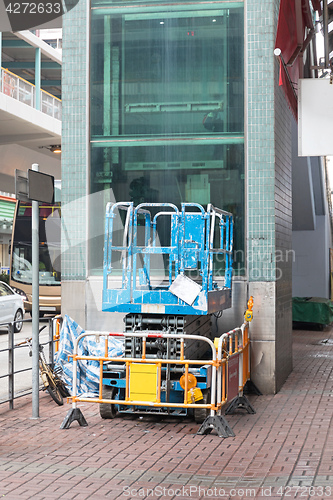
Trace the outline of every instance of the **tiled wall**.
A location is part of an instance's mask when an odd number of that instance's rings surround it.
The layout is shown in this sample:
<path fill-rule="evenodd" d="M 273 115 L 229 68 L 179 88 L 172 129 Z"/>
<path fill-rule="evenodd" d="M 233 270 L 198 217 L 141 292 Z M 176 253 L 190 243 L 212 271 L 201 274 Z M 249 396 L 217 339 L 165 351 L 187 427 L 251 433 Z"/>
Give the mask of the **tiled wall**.
<path fill-rule="evenodd" d="M 87 27 L 87 0 L 80 0 L 76 6 L 63 17 L 63 66 L 62 81 L 63 107 L 62 128 L 62 219 L 63 223 L 62 232 L 62 280 L 80 280 L 86 277 L 87 198 L 88 159 L 87 108 L 86 104 L 88 93 L 87 66 L 87 52 L 89 40 Z"/>
<path fill-rule="evenodd" d="M 276 298 L 275 321 L 276 363 L 276 385 L 278 390 L 292 369 L 292 265 L 293 261 L 292 240 L 292 178 L 291 167 L 292 149 L 291 142 L 292 136 L 291 123 L 294 118 L 288 106 L 282 89 L 278 85 L 279 66 L 276 61 L 275 74 L 275 155 L 276 159 L 275 172 L 275 212 L 276 268 Z"/>
<path fill-rule="evenodd" d="M 294 119 L 288 107 L 283 91 L 278 85 L 279 65 L 273 54 L 280 0 L 267 0 L 261 4 L 254 0 L 247 0 L 248 77 L 248 133 L 247 137 L 248 197 L 248 265 L 250 289 L 257 294 L 255 316 L 252 327 L 253 333 L 253 377 L 260 385 L 264 392 L 276 392 L 291 371 L 291 336 L 292 332 L 291 313 L 291 276 L 292 268 L 291 235 L 292 208 L 291 201 L 291 120 Z"/>
<path fill-rule="evenodd" d="M 272 0 L 267 0 L 261 3 L 254 0 L 247 0 L 247 4 L 248 76 L 248 141 L 247 159 L 248 173 L 248 270 L 250 281 L 270 281 L 275 279 L 275 250 L 274 193 L 274 164 L 275 160 L 274 147 L 274 89 L 273 80 L 274 70 L 273 49 L 275 34 Z"/>
<path fill-rule="evenodd" d="M 275 89 L 275 207 L 276 273 L 276 297 L 275 320 L 275 337 L 276 347 L 275 352 L 276 374 L 276 387 L 278 391 L 292 369 L 292 264 L 293 260 L 292 243 L 292 175 L 291 171 L 292 165 L 292 123 L 295 119 L 288 105 L 282 88 L 278 86 L 279 76 L 279 63 L 275 61 L 274 85 Z M 275 10 L 274 14 L 277 23 L 278 15 L 279 1 L 275 0 L 274 5 Z"/>

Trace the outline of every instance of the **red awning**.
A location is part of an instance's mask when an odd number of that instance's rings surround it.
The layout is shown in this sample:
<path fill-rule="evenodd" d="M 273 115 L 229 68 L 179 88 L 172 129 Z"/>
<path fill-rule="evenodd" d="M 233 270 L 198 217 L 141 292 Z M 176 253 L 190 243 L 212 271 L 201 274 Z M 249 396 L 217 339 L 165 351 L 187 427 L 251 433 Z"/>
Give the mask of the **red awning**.
<path fill-rule="evenodd" d="M 312 5 L 314 10 L 319 12 L 319 15 L 323 14 L 322 13 L 320 0 L 312 0 Z"/>
<path fill-rule="evenodd" d="M 281 49 L 280 64 L 280 73 L 279 84 L 283 86 L 288 102 L 296 118 L 297 116 L 297 96 L 298 82 L 299 78 L 303 76 L 303 53 L 314 32 L 309 0 L 281 0 L 280 6 L 275 48 Z M 312 0 L 313 9 L 318 10 L 318 3 L 320 9 L 320 4 L 319 0 Z M 309 39 L 309 29 L 311 33 L 311 37 Z"/>
<path fill-rule="evenodd" d="M 279 85 L 283 87 L 289 106 L 294 115 L 294 116 L 297 121 L 297 109 L 298 105 L 297 100 L 297 95 L 295 91 L 294 87 L 290 79 L 290 74 L 289 76 L 288 69 L 281 59 L 280 62 Z"/>

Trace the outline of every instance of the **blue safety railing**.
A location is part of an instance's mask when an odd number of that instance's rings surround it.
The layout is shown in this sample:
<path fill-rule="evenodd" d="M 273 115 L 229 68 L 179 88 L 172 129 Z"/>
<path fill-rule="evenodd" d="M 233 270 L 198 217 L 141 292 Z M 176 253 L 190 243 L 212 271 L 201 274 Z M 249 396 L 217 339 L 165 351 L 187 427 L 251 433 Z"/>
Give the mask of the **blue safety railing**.
<path fill-rule="evenodd" d="M 183 203 L 180 210 L 172 203 L 143 203 L 135 207 L 133 202 L 107 204 L 105 226 L 103 296 L 103 310 L 120 312 L 176 314 L 207 314 L 221 310 L 231 306 L 233 220 L 232 215 L 209 204 L 206 210 L 198 203 Z M 214 261 L 218 260 L 219 279 L 214 278 Z"/>

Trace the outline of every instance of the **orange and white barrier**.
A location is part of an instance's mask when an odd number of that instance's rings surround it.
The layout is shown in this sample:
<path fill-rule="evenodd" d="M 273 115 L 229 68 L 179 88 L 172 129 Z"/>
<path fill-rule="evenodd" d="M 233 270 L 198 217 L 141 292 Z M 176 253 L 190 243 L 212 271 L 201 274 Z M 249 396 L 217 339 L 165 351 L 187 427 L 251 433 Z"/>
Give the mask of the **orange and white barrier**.
<path fill-rule="evenodd" d="M 208 416 L 198 430 L 198 434 L 208 434 L 213 428 L 221 438 L 235 435 L 222 414 L 222 410 L 226 407 L 226 415 L 238 408 L 244 409 L 250 413 L 255 413 L 254 409 L 243 393 L 244 387 L 250 378 L 250 342 L 248 330 L 249 324 L 246 320 L 242 326 L 226 333 L 214 341 L 198 335 L 185 335 L 151 331 L 118 333 L 87 331 L 81 334 L 75 342 L 73 357 L 73 380 L 71 401 L 72 405 L 60 428 L 68 428 L 73 421 L 77 420 L 81 426 L 88 425 L 77 405 L 81 402 L 151 408 L 167 408 L 206 409 Z M 78 363 L 81 360 L 99 361 L 99 391 L 98 396 L 92 397 L 79 396 L 77 389 L 77 378 Z M 117 399 L 106 399 L 103 395 L 103 366 L 105 362 L 123 363 L 125 373 L 125 390 L 120 400 L 120 391 Z M 182 375 L 179 382 L 184 392 L 183 402 L 171 402 L 162 397 L 162 371 L 170 365 L 175 366 Z M 146 343 L 148 339 L 174 339 L 180 341 L 180 354 L 179 359 L 146 358 Z M 142 351 L 141 356 L 136 358 L 124 357 L 109 357 L 108 342 L 109 337 L 136 338 L 142 339 Z M 211 367 L 211 381 L 210 386 L 211 400 L 205 403 L 196 389 L 196 382 L 191 370 L 205 366 Z M 104 337 L 104 356 L 78 356 L 78 346 L 81 340 L 88 336 L 95 336 L 99 343 Z M 210 359 L 196 360 L 185 358 L 185 343 L 189 340 L 205 342 L 211 353 Z M 137 390 L 138 386 L 150 385 L 150 390 Z"/>
<path fill-rule="evenodd" d="M 59 314 L 59 316 L 55 316 L 53 319 L 53 335 L 54 349 L 54 353 L 57 353 L 59 349 L 60 333 L 62 322 L 62 318 Z"/>

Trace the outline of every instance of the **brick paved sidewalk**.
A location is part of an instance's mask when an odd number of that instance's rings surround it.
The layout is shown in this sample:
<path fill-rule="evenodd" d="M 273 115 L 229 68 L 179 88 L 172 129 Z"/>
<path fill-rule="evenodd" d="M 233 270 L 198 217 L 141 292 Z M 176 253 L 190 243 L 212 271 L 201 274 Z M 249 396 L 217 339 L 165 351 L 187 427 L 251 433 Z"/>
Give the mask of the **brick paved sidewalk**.
<path fill-rule="evenodd" d="M 198 426 L 189 420 L 159 420 L 155 418 L 117 418 L 113 421 L 100 419 L 97 405 L 79 405 L 89 425 L 81 428 L 75 421 L 68 430 L 61 430 L 60 426 L 70 406 L 57 407 L 47 394 L 41 392 L 40 405 L 40 420 L 31 420 L 31 395 L 16 401 L 14 411 L 0 405 L 1 442 L 0 447 L 0 496 L 9 500 L 76 499 L 133 499 L 138 498 L 193 499 L 298 498 L 333 499 L 333 428 L 332 424 L 333 406 L 333 345 L 318 345 L 321 340 L 333 337 L 333 328 L 322 332 L 294 331 L 294 370 L 279 393 L 274 396 L 251 396 L 250 400 L 257 411 L 256 415 L 240 414 L 228 416 L 227 420 L 237 436 L 221 439 L 216 435 L 196 436 Z"/>

